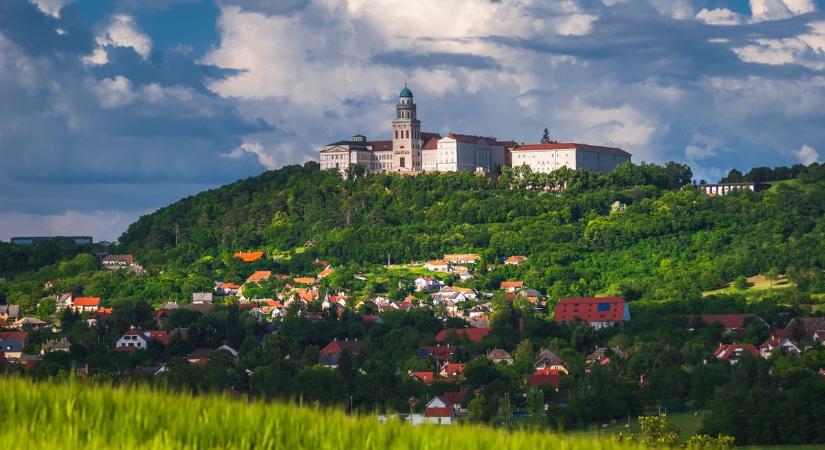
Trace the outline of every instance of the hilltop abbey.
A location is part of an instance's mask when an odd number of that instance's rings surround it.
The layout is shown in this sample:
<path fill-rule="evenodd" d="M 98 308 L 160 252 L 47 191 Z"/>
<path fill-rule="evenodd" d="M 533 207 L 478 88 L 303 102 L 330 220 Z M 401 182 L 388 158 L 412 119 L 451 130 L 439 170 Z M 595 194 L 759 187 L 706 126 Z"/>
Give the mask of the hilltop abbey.
<path fill-rule="evenodd" d="M 355 135 L 351 139 L 328 144 L 320 152 L 320 169 L 338 169 L 343 176 L 351 165 L 360 165 L 367 173 L 390 172 L 413 174 L 428 172 L 472 171 L 481 174 L 494 172 L 505 166 L 528 166 L 535 172 L 550 172 L 563 167 L 606 173 L 621 163 L 631 159 L 631 154 L 619 148 L 573 143 L 546 142 L 537 144 L 521 144 L 511 141 L 500 141 L 495 138 L 451 133 L 444 137 L 437 133 L 422 132 L 412 91 L 405 86 L 400 92 L 396 110 L 396 117 L 392 122 L 392 140 L 369 141 L 364 135 Z"/>

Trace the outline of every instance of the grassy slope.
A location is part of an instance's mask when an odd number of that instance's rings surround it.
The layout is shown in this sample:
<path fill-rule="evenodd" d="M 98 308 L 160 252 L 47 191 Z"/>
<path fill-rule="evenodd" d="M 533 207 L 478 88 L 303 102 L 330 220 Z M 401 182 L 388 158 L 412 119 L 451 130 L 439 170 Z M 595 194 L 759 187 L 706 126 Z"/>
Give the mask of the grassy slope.
<path fill-rule="evenodd" d="M 697 433 L 701 425 L 703 415 L 703 411 L 699 411 L 696 415 L 693 411 L 667 414 L 668 422 L 676 427 L 680 430 L 680 442 L 684 442 L 692 436 Z M 640 431 L 637 418 L 632 418 L 630 426 L 628 430 L 625 426 L 626 422 L 619 421 L 615 424 L 612 424 L 605 427 L 598 427 L 580 431 L 571 431 L 567 434 L 574 435 L 581 435 L 608 438 L 621 432 L 639 435 Z"/>
<path fill-rule="evenodd" d="M 0 420 L 4 425 L 1 447 L 21 449 L 65 449 L 82 448 L 86 450 L 109 448 L 174 449 L 192 448 L 273 449 L 416 449 L 485 450 L 554 448 L 565 449 L 627 449 L 639 447 L 620 445 L 611 440 L 588 437 L 564 437 L 543 433 L 512 432 L 474 427 L 411 426 L 398 423 L 380 424 L 372 417 L 350 418 L 339 412 L 328 410 L 319 411 L 293 406 L 250 403 L 211 396 L 194 397 L 133 388 L 113 388 L 80 384 L 33 383 L 14 378 L 2 380 L 5 394 L 0 406 Z"/>
<path fill-rule="evenodd" d="M 724 294 L 743 293 L 747 294 L 772 289 L 780 289 L 792 287 L 795 285 L 791 282 L 786 280 L 784 275 L 780 275 L 779 279 L 772 283 L 763 275 L 757 275 L 746 278 L 751 285 L 750 287 L 744 290 L 740 290 L 733 286 L 733 283 L 729 283 L 727 287 L 715 290 L 703 292 L 703 296 L 706 296 L 716 294 Z"/>

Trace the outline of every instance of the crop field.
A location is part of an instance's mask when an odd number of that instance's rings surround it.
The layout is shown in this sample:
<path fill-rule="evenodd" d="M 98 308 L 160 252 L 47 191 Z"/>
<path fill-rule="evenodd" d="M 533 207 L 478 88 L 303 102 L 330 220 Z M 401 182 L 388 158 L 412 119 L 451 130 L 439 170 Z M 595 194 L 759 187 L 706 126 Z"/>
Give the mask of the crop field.
<path fill-rule="evenodd" d="M 608 439 L 583 436 L 567 437 L 547 433 L 511 432 L 471 426 L 413 426 L 395 422 L 380 425 L 374 417 L 351 418 L 338 411 L 301 408 L 294 405 L 253 403 L 216 396 L 192 396 L 138 388 L 117 388 L 76 382 L 72 383 L 48 382 L 35 383 L 15 378 L 4 378 L 2 382 L 6 393 L 0 405 L 0 419 L 4 425 L 2 447 L 21 449 L 208 449 L 322 449 L 442 449 L 461 450 L 554 448 L 567 450 L 582 449 L 613 450 L 639 448 L 620 444 Z"/>

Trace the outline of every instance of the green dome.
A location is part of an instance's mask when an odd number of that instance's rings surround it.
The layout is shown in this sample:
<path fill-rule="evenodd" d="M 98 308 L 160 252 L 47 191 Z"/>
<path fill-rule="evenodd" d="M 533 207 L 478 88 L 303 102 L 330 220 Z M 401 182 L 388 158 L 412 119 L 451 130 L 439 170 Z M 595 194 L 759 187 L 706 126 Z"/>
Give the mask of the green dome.
<path fill-rule="evenodd" d="M 399 95 L 399 97 L 409 97 L 409 98 L 413 97 L 413 94 L 411 90 L 406 87 L 406 84 L 405 86 L 402 90 Z"/>

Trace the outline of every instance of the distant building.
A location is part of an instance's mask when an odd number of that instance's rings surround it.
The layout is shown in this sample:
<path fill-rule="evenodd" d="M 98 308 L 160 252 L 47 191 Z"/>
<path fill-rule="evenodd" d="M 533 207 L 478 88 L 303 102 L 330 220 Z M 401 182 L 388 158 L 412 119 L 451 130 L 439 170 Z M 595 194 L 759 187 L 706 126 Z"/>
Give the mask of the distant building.
<path fill-rule="evenodd" d="M 553 143 L 528 144 L 519 146 L 512 150 L 512 167 L 527 166 L 534 172 L 549 173 L 564 167 L 574 170 L 583 169 L 591 172 L 608 173 L 621 163 L 631 161 L 631 154 L 621 148 L 598 146 L 576 143 Z"/>
<path fill-rule="evenodd" d="M 727 361 L 731 364 L 735 364 L 743 357 L 749 353 L 752 357 L 756 357 L 760 354 L 756 347 L 751 344 L 743 344 L 735 343 L 733 344 L 721 344 L 714 353 L 715 357 L 720 360 Z"/>
<path fill-rule="evenodd" d="M 703 184 L 695 185 L 695 187 L 708 195 L 715 196 L 724 195 L 736 191 L 746 190 L 754 192 L 761 191 L 771 186 L 769 184 L 750 182 L 743 182 L 741 183 L 729 183 Z"/>
<path fill-rule="evenodd" d="M 343 340 L 334 339 L 334 340 L 321 349 L 319 353 L 319 362 L 320 364 L 330 368 L 337 368 L 344 351 L 349 351 L 352 356 L 358 356 L 363 350 L 363 343 L 358 341 L 357 339 L 351 340 L 347 339 Z"/>
<path fill-rule="evenodd" d="M 46 241 L 61 239 L 72 239 L 76 245 L 85 245 L 93 243 L 93 238 L 90 236 L 59 236 L 45 237 L 41 236 L 39 237 L 12 237 L 10 241 L 12 244 L 21 245 L 31 245 Z"/>
<path fill-rule="evenodd" d="M 357 134 L 348 139 L 326 144 L 319 154 L 321 170 L 335 169 L 344 175 L 350 166 L 358 165 L 368 173 L 389 172 L 412 174 L 431 172 L 444 172 L 467 171 L 483 174 L 495 173 L 501 167 L 527 165 L 537 172 L 548 172 L 563 167 L 606 173 L 622 162 L 630 161 L 631 154 L 621 149 L 573 143 L 554 143 L 521 145 L 513 141 L 499 141 L 495 137 L 450 133 L 443 138 L 440 134 L 422 132 L 412 91 L 405 86 L 401 91 L 396 106 L 396 118 L 391 122 L 392 139 L 369 141 L 365 135 Z"/>
<path fill-rule="evenodd" d="M 625 323 L 624 322 L 630 320 L 630 314 L 628 306 L 623 298 L 617 297 L 606 297 L 602 298 L 561 298 L 556 306 L 555 315 L 555 321 L 560 323 L 581 320 L 588 322 L 593 328 L 598 329 L 608 326 Z"/>

